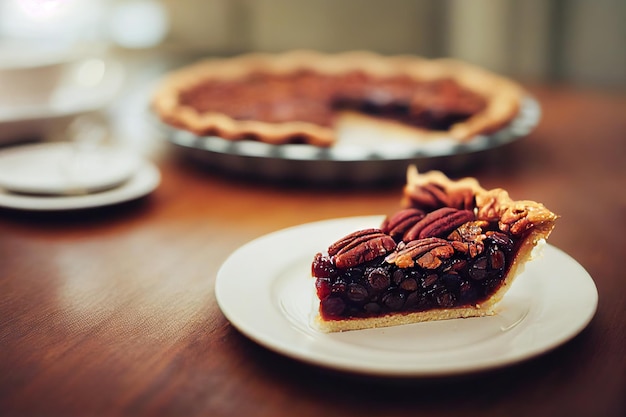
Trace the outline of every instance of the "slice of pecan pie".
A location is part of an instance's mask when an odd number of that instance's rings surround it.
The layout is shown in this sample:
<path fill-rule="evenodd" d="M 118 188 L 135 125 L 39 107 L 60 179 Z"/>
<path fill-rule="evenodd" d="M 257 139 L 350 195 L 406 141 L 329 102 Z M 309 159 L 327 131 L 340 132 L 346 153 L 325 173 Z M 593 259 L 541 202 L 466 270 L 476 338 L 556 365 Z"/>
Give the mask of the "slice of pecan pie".
<path fill-rule="evenodd" d="M 321 146 L 331 146 L 337 139 L 337 130 L 343 121 L 356 119 L 391 129 L 401 129 L 420 138 L 452 137 L 462 141 L 484 133 L 495 131 L 510 122 L 518 112 L 522 93 L 520 87 L 512 81 L 471 65 L 448 59 L 430 60 L 407 56 L 388 57 L 366 52 L 326 54 L 309 51 L 294 51 L 280 54 L 248 54 L 230 58 L 206 60 L 181 69 L 167 76 L 155 93 L 153 108 L 164 122 L 203 135 L 213 135 L 232 140 L 253 139 L 273 144 L 292 143 L 305 143 Z"/>
<path fill-rule="evenodd" d="M 484 190 L 473 177 L 455 181 L 436 171 L 420 174 L 411 166 L 403 193 L 403 208 L 385 219 L 379 227 L 356 231 L 333 243 L 325 253 L 316 253 L 311 268 L 320 305 L 314 321 L 320 330 L 329 332 L 389 326 L 425 321 L 494 315 L 494 307 L 502 298 L 531 256 L 533 249 L 548 237 L 558 217 L 541 204 L 533 201 L 513 201 L 503 189 Z"/>

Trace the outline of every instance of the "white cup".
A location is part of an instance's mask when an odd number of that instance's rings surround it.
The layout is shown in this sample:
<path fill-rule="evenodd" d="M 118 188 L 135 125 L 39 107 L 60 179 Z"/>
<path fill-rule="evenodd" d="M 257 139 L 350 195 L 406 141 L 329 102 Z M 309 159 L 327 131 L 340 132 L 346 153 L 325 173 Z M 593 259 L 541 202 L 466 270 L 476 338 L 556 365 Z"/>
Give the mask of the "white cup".
<path fill-rule="evenodd" d="M 5 107 L 45 105 L 61 81 L 66 66 L 76 58 L 74 50 L 70 47 L 31 41 L 0 41 L 0 106 Z"/>

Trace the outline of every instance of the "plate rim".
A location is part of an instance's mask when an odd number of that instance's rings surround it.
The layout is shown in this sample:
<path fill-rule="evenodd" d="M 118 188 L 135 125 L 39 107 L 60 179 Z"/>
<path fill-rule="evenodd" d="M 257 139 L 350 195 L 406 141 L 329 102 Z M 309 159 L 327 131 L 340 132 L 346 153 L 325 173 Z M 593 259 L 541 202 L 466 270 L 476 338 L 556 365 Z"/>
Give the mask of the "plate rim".
<path fill-rule="evenodd" d="M 79 180 L 75 186 L 70 187 L 66 184 L 55 183 L 39 184 L 34 184 L 32 179 L 24 179 L 6 172 L 4 176 L 0 171 L 0 190 L 21 194 L 62 195 L 76 188 L 90 192 L 95 192 L 113 188 L 119 186 L 133 176 L 143 164 L 139 156 L 119 146 L 103 145 L 82 150 L 69 142 L 38 142 L 14 147 L 0 148 L 0 170 L 4 164 L 11 164 L 17 158 L 22 164 L 25 159 L 29 160 L 29 169 L 42 159 L 53 157 L 68 157 L 74 152 L 80 153 L 85 152 L 91 157 L 104 154 L 106 158 L 118 160 L 116 171 L 110 172 L 105 176 L 93 178 L 89 181 Z"/>
<path fill-rule="evenodd" d="M 126 181 L 116 188 L 109 189 L 94 193 L 72 196 L 40 196 L 22 195 L 8 192 L 0 188 L 0 208 L 34 211 L 60 211 L 86 209 L 108 206 L 136 199 L 148 194 L 157 188 L 161 180 L 161 174 L 156 165 L 144 159 L 139 165 L 135 173 Z"/>
<path fill-rule="evenodd" d="M 384 366 L 364 366 L 359 360 L 350 362 L 335 360 L 329 360 L 321 355 L 308 355 L 283 340 L 276 340 L 237 318 L 225 293 L 225 283 L 229 281 L 225 276 L 232 263 L 237 261 L 238 256 L 256 245 L 265 244 L 279 236 L 325 225 L 329 227 L 336 223 L 350 222 L 367 224 L 371 222 L 379 221 L 385 216 L 377 215 L 365 216 L 342 217 L 311 222 L 289 227 L 269 233 L 252 240 L 233 251 L 221 265 L 217 274 L 214 287 L 217 304 L 228 321 L 240 332 L 263 347 L 282 355 L 310 365 L 349 373 L 385 377 L 436 377 L 456 375 L 485 371 L 512 365 L 541 355 L 569 341 L 586 328 L 596 314 L 598 302 L 598 292 L 594 280 L 578 262 L 562 250 L 548 243 L 544 249 L 568 262 L 579 271 L 581 280 L 586 286 L 585 290 L 590 298 L 588 309 L 582 317 L 563 334 L 547 342 L 537 344 L 533 348 L 517 354 L 475 363 L 459 368 L 432 367 L 419 369 L 410 367 L 403 369 L 396 367 L 390 369 Z M 290 319 L 283 317 L 286 324 Z M 319 337 L 325 337 L 322 332 Z M 268 292 L 268 298 L 272 297 Z"/>

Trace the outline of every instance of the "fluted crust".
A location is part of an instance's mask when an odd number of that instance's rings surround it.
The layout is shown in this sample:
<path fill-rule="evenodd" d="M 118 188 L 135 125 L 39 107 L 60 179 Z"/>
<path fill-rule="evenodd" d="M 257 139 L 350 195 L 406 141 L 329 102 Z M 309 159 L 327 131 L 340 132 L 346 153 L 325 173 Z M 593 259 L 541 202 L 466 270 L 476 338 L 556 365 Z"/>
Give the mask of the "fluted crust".
<path fill-rule="evenodd" d="M 224 59 L 208 59 L 170 73 L 158 86 L 153 99 L 153 109 L 163 121 L 177 127 L 187 129 L 200 135 L 215 133 L 226 139 L 236 140 L 251 135 L 262 141 L 273 144 L 287 143 L 295 137 L 312 145 L 323 147 L 332 146 L 337 139 L 334 128 L 298 120 L 276 123 L 253 120 L 237 120 L 224 113 L 214 112 L 202 112 L 180 102 L 180 93 L 207 80 L 222 80 L 229 81 L 241 79 L 253 73 L 288 74 L 303 70 L 309 70 L 326 75 L 338 75 L 358 70 L 376 79 L 397 75 L 406 75 L 416 80 L 425 81 L 452 79 L 462 87 L 482 97 L 486 103 L 485 108 L 465 121 L 454 124 L 447 132 L 426 131 L 422 129 L 413 129 L 420 139 L 428 138 L 451 137 L 461 141 L 466 141 L 478 134 L 490 133 L 509 123 L 518 112 L 523 90 L 513 81 L 467 63 L 450 59 L 430 60 L 414 56 L 385 56 L 363 51 L 327 54 L 312 51 L 298 50 L 279 54 L 252 53 Z"/>

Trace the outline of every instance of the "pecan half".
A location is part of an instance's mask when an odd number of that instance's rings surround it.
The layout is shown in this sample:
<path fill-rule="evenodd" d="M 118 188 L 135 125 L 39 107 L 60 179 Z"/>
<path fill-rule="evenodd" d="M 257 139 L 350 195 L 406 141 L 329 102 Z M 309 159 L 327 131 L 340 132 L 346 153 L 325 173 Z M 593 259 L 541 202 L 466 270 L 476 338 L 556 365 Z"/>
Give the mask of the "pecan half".
<path fill-rule="evenodd" d="M 385 233 L 389 234 L 395 241 L 401 240 L 407 230 L 414 226 L 418 222 L 425 217 L 425 213 L 421 210 L 414 208 L 408 208 L 399 211 L 387 218 L 385 220 L 381 226 L 381 230 Z"/>
<path fill-rule="evenodd" d="M 409 196 L 411 203 L 414 207 L 418 207 L 428 211 L 431 211 L 443 207 L 447 207 L 449 204 L 448 196 L 443 187 L 432 183 L 428 183 L 412 189 Z"/>
<path fill-rule="evenodd" d="M 362 237 L 366 237 L 371 235 L 376 234 L 381 232 L 381 230 L 376 228 L 370 228 L 356 231 L 349 234 L 345 236 L 329 246 L 328 250 L 328 254 L 332 256 L 338 253 L 342 249 L 351 243 Z"/>
<path fill-rule="evenodd" d="M 452 240 L 468 242 L 473 242 L 479 240 L 484 240 L 485 236 L 483 233 L 483 229 L 489 225 L 489 222 L 482 220 L 476 220 L 474 221 L 469 221 L 463 224 L 457 228 L 448 235 L 448 239 Z"/>
<path fill-rule="evenodd" d="M 455 229 L 467 222 L 475 219 L 473 212 L 468 210 L 460 210 L 448 207 L 444 207 L 429 213 L 404 234 L 403 240 L 406 242 L 417 239 L 422 239 L 428 237 L 440 237 L 445 236 Z"/>
<path fill-rule="evenodd" d="M 500 230 L 510 232 L 511 234 L 518 235 L 522 233 L 533 226 L 533 224 L 530 220 L 528 214 L 528 210 L 524 208 L 518 208 L 512 207 L 506 209 L 502 214 L 499 223 Z"/>
<path fill-rule="evenodd" d="M 468 254 L 473 258 L 483 252 L 484 248 L 483 240 L 484 241 L 487 235 L 483 233 L 483 228 L 489 224 L 487 221 L 479 220 L 464 223 L 448 235 L 447 239 L 450 240 L 455 250 L 461 253 Z"/>
<path fill-rule="evenodd" d="M 433 183 L 428 183 L 415 187 L 406 193 L 411 206 L 428 211 L 432 211 L 444 207 L 449 207 L 468 210 L 472 210 L 475 206 L 474 193 L 470 188 L 460 188 L 451 190 L 445 188 L 441 185 Z"/>
<path fill-rule="evenodd" d="M 452 256 L 454 252 L 454 248 L 452 247 L 451 243 L 443 239 L 435 237 L 423 238 L 425 239 L 414 240 L 406 244 L 402 244 L 398 245 L 398 250 L 392 253 L 385 258 L 386 262 L 394 264 L 401 268 L 406 268 L 413 267 L 416 262 L 422 267 L 428 269 L 436 269 L 441 263 L 442 259 L 446 259 Z"/>
<path fill-rule="evenodd" d="M 348 235 L 333 244 L 329 247 L 328 252 L 336 267 L 342 269 L 356 266 L 360 264 L 374 259 L 387 254 L 396 248 L 396 243 L 389 235 L 385 234 L 379 229 L 365 229 Z"/>
<path fill-rule="evenodd" d="M 533 201 L 524 200 L 512 201 L 505 190 L 499 189 L 494 189 L 477 196 L 477 217 L 481 219 L 492 221 L 498 221 L 500 230 L 514 235 L 519 235 L 536 226 L 546 223 L 551 231 L 554 221 L 559 217 L 541 204 Z"/>
<path fill-rule="evenodd" d="M 474 258 L 480 254 L 484 251 L 484 244 L 481 242 L 469 242 L 451 241 L 452 247 L 453 245 L 454 250 L 460 253 L 467 254 L 472 258 Z"/>
<path fill-rule="evenodd" d="M 442 264 L 442 260 L 450 258 L 454 253 L 454 248 L 450 245 L 446 245 L 444 246 L 440 246 L 429 251 L 424 254 L 415 261 L 420 266 L 425 269 L 436 269 Z"/>

